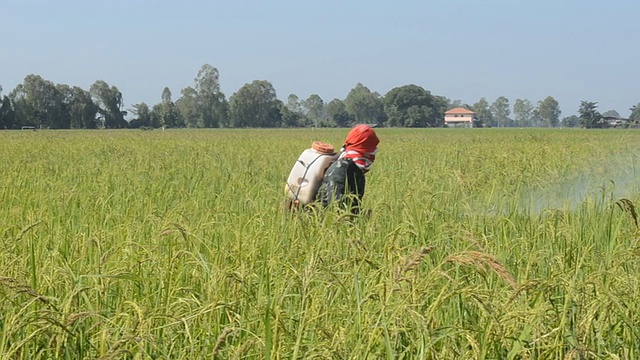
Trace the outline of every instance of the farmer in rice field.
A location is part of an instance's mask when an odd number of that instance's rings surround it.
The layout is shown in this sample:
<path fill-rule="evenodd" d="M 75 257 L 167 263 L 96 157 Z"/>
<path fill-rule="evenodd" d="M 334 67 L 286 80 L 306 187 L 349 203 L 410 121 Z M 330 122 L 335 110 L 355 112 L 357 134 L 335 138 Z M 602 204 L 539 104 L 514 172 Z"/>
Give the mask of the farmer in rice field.
<path fill-rule="evenodd" d="M 374 130 L 368 125 L 361 124 L 356 126 L 351 129 L 347 136 L 338 159 L 330 165 L 325 174 L 323 180 L 321 196 L 322 204 L 326 207 L 333 201 L 338 201 L 344 206 L 351 210 L 354 215 L 360 213 L 360 203 L 364 195 L 366 182 L 365 175 L 370 169 L 375 159 L 379 140 Z"/>

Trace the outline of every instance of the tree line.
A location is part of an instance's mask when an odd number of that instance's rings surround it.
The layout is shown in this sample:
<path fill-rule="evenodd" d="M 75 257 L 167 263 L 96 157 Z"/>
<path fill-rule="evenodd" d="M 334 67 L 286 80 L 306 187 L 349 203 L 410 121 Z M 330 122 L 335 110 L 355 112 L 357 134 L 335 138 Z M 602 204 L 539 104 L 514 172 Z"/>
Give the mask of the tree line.
<path fill-rule="evenodd" d="M 382 96 L 359 83 L 348 93 L 345 99 L 336 99 L 326 102 L 316 93 L 304 100 L 291 93 L 285 102 L 279 100 L 271 83 L 264 80 L 256 80 L 243 86 L 228 98 L 221 90 L 218 69 L 206 63 L 197 73 L 193 85 L 182 89 L 179 97 L 175 102 L 170 88 L 163 88 L 160 103 L 150 106 L 145 103 L 134 104 L 131 109 L 124 109 L 123 94 L 116 88 L 99 79 L 86 90 L 79 87 L 53 83 L 37 75 L 28 75 L 21 84 L 0 99 L 0 129 L 17 129 L 27 126 L 38 128 L 65 129 L 190 127 L 195 128 L 295 127 L 347 127 L 357 123 L 367 123 L 390 127 L 444 127 L 444 112 L 457 106 L 476 112 L 475 127 L 554 127 L 558 126 L 595 128 L 608 126 L 607 118 L 620 118 L 619 114 L 612 110 L 602 114 L 598 111 L 596 102 L 582 101 L 578 110 L 579 116 L 574 115 L 562 118 L 559 104 L 551 95 L 535 103 L 525 99 L 515 99 L 512 114 L 509 100 L 502 95 L 490 104 L 484 97 L 472 105 L 434 94 L 419 86 L 411 84 L 393 88 Z M 631 108 L 630 124 L 640 124 L 640 102 Z"/>

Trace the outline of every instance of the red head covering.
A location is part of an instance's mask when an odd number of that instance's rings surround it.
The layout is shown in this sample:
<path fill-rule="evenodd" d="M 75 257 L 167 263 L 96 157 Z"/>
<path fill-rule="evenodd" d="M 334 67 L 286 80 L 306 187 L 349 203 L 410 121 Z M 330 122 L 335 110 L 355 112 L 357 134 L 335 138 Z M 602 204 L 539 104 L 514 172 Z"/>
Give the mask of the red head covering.
<path fill-rule="evenodd" d="M 362 154 L 369 153 L 374 153 L 379 143 L 379 139 L 374 131 L 371 127 L 367 125 L 362 124 L 354 127 L 348 134 L 344 144 L 347 151 L 351 150 L 356 151 Z"/>
<path fill-rule="evenodd" d="M 348 134 L 340 157 L 350 159 L 364 172 L 370 171 L 369 170 L 375 160 L 375 156 L 377 151 L 377 145 L 379 144 L 379 140 L 375 132 L 370 126 L 361 124 L 354 127 Z"/>

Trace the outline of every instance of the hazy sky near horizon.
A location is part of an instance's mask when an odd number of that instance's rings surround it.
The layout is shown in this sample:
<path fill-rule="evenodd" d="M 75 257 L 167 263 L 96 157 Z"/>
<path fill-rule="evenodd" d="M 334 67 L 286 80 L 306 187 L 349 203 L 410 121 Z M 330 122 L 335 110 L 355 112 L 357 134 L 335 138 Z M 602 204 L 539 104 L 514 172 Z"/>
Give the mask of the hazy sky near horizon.
<path fill-rule="evenodd" d="M 126 108 L 141 101 L 150 105 L 159 104 L 164 87 L 169 87 L 175 101 L 184 87 L 193 86 L 195 76 L 204 63 L 219 69 L 221 87 L 227 98 L 245 84 L 257 79 L 272 82 L 279 99 L 285 101 L 290 93 L 304 99 L 315 92 L 327 103 L 335 98 L 343 99 L 358 82 L 383 95 L 394 87 L 415 83 L 437 95 L 472 104 L 484 96 L 490 103 L 500 96 L 508 97 L 511 105 L 519 98 L 534 102 L 551 95 L 559 102 L 563 117 L 576 114 L 581 100 L 598 102 L 600 111 L 616 110 L 623 116 L 629 116 L 629 108 L 640 101 L 640 21 L 640 0 L 597 1 L 593 0 L 457 0 L 339 1 L 247 0 L 225 1 L 116 0 L 106 1 L 76 0 L 41 1 L 29 0 L 3 0 L 0 6 L 0 82 L 6 95 L 30 74 L 37 74 L 50 81 L 88 89 L 98 79 L 121 90 Z"/>

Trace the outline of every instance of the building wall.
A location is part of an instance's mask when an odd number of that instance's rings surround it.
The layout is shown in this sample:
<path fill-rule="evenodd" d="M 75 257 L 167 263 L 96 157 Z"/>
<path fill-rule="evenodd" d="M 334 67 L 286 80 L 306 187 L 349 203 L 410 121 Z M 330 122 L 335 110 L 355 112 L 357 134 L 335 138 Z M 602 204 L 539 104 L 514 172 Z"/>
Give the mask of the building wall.
<path fill-rule="evenodd" d="M 473 122 L 473 115 L 469 114 L 446 114 L 444 119 L 445 123 L 446 124 L 451 125 L 455 125 L 468 124 L 469 127 L 471 127 Z"/>

